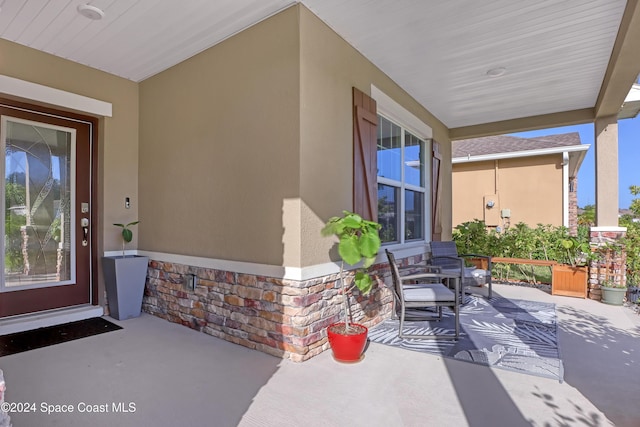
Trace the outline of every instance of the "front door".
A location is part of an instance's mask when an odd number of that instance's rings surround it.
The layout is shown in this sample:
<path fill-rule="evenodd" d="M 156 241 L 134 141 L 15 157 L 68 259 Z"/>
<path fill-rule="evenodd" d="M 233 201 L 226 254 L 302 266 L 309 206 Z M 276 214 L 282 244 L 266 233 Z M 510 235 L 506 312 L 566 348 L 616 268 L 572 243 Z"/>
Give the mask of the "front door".
<path fill-rule="evenodd" d="M 4 203 L 1 226 L 4 232 L 4 241 L 0 242 L 2 270 L 0 285 L 0 318 L 86 304 L 92 302 L 91 209 L 91 171 L 94 122 L 42 111 L 0 103 L 0 148 L 6 157 L 0 165 L 0 177 Z"/>

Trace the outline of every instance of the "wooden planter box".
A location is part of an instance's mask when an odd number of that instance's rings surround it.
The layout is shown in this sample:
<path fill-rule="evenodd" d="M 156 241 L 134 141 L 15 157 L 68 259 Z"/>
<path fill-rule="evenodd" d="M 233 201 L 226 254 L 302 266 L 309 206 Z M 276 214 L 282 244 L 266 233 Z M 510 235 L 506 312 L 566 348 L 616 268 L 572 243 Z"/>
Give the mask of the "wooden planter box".
<path fill-rule="evenodd" d="M 475 258 L 471 257 L 466 259 L 467 261 L 473 265 L 478 269 L 488 270 L 488 259 L 482 258 Z"/>
<path fill-rule="evenodd" d="M 578 297 L 583 298 L 587 298 L 587 291 L 588 269 L 586 266 L 582 267 L 573 267 L 569 265 L 561 264 L 557 264 L 552 267 L 552 287 L 551 294 L 556 295 Z"/>

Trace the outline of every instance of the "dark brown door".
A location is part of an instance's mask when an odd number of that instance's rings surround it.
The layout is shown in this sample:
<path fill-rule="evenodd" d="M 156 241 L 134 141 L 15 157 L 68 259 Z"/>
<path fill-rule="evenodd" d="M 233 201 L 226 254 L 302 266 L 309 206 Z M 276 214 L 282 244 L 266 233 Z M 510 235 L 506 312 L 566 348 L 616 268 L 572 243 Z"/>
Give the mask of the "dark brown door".
<path fill-rule="evenodd" d="M 87 121 L 8 104 L 0 104 L 0 145 L 5 156 L 0 175 L 4 194 L 2 260 L 3 272 L 0 284 L 0 317 L 5 317 L 91 303 L 92 258 L 91 253 L 91 180 L 92 150 L 95 122 Z"/>

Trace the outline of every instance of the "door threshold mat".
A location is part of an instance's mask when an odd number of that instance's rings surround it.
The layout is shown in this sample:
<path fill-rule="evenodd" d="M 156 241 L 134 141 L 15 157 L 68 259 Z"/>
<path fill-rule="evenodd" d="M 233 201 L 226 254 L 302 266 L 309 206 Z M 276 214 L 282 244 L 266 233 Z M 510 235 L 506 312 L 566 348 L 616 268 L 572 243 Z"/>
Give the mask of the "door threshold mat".
<path fill-rule="evenodd" d="M 0 357 L 44 347 L 91 336 L 121 329 L 123 328 L 100 317 L 98 317 L 42 328 L 0 336 Z"/>

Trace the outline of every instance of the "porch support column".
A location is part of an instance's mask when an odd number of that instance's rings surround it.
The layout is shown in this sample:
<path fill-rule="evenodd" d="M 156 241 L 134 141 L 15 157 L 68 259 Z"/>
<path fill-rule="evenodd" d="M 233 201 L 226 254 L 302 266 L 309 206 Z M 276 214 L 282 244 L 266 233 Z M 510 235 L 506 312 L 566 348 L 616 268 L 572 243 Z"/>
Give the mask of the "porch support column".
<path fill-rule="evenodd" d="M 591 227 L 590 236 L 592 250 L 599 252 L 611 244 L 619 244 L 626 234 L 626 228 L 618 226 L 619 197 L 618 184 L 618 131 L 617 116 L 609 116 L 596 119 L 595 124 L 595 139 L 596 211 L 596 227 Z M 617 277 L 616 281 L 623 285 L 626 281 L 626 255 L 624 250 L 616 256 L 615 260 L 604 259 L 600 257 L 590 262 L 589 299 L 601 300 L 601 283 L 613 276 Z"/>
<path fill-rule="evenodd" d="M 600 227 L 607 226 L 618 226 L 618 209 L 619 205 L 618 182 L 618 131 L 617 116 L 610 116 L 596 119 L 595 124 L 595 161 L 596 195 L 595 199 L 596 203 L 596 226 Z"/>

